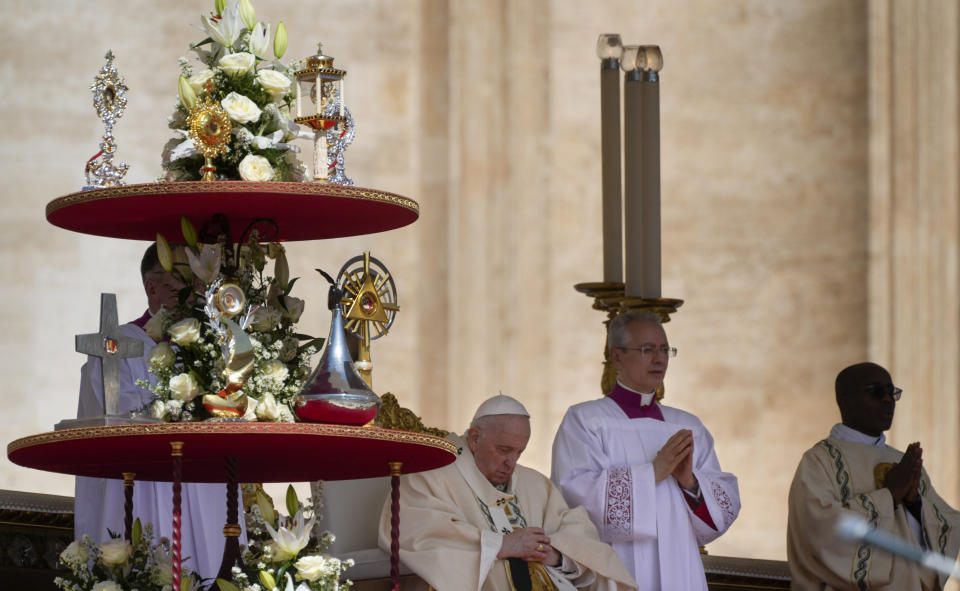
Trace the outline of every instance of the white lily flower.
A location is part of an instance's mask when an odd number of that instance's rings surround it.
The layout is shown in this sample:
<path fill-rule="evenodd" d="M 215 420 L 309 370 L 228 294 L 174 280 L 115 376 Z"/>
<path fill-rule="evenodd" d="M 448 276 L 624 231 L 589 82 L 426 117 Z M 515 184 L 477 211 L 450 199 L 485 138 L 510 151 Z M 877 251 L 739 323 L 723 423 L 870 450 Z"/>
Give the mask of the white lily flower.
<path fill-rule="evenodd" d="M 284 591 L 311 591 L 310 587 L 304 582 L 300 582 L 295 588 L 294 586 L 293 579 L 289 573 L 285 573 L 286 582 L 286 586 Z"/>
<path fill-rule="evenodd" d="M 291 529 L 282 525 L 276 530 L 269 524 L 264 524 L 272 539 L 273 549 L 273 559 L 277 562 L 283 562 L 296 557 L 299 552 L 308 545 L 315 518 L 313 516 L 306 524 L 301 507 L 292 519 Z"/>
<path fill-rule="evenodd" d="M 243 24 L 240 18 L 238 7 L 234 4 L 226 9 L 223 13 L 221 18 L 218 23 L 202 14 L 202 23 L 207 33 L 214 41 L 227 48 L 232 50 L 234 44 L 242 32 Z"/>
<path fill-rule="evenodd" d="M 283 149 L 287 147 L 282 141 L 284 138 L 284 133 L 282 130 L 278 130 L 267 136 L 256 136 L 251 138 L 251 142 L 256 145 L 258 149 L 268 149 L 272 148 Z"/>
<path fill-rule="evenodd" d="M 269 25 L 262 23 L 257 23 L 252 30 L 248 42 L 248 50 L 259 58 L 264 59 L 270 48 L 269 33 Z"/>
<path fill-rule="evenodd" d="M 195 255 L 191 249 L 186 250 L 189 265 L 194 274 L 202 280 L 207 285 L 211 284 L 220 273 L 221 257 L 221 251 L 220 244 L 215 245 L 203 245 L 199 256 Z"/>
<path fill-rule="evenodd" d="M 237 5 L 240 17 L 242 21 L 251 32 L 255 28 L 256 18 L 255 11 L 250 0 L 239 0 Z"/>

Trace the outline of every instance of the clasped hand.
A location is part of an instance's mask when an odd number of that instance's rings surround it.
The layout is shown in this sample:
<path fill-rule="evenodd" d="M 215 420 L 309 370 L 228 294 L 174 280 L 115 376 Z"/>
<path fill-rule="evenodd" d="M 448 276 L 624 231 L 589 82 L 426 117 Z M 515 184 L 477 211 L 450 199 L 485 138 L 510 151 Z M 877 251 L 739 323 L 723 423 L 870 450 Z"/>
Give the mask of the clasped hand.
<path fill-rule="evenodd" d="M 884 479 L 883 486 L 889 489 L 896 505 L 904 502 L 911 503 L 918 499 L 918 487 L 922 469 L 922 449 L 919 442 L 914 442 L 909 445 L 900 462 L 895 465 L 888 473 Z"/>
<path fill-rule="evenodd" d="M 539 562 L 552 566 L 558 566 L 561 561 L 561 554 L 550 545 L 550 539 L 542 528 L 534 527 L 516 529 L 503 537 L 501 548 L 496 558 L 501 559 L 514 557 L 529 561 Z"/>
<path fill-rule="evenodd" d="M 689 491 L 698 484 L 692 472 L 694 443 L 692 431 L 687 429 L 681 429 L 671 436 L 657 454 L 653 462 L 655 474 L 655 480 L 658 484 L 669 475 L 673 475 L 680 485 Z"/>

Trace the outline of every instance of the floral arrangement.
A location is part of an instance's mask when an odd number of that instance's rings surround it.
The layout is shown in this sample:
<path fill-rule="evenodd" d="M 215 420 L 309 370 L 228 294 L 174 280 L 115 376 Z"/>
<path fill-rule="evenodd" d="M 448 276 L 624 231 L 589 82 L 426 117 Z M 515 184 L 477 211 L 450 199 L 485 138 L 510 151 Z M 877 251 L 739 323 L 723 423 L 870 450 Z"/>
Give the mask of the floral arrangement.
<path fill-rule="evenodd" d="M 151 372 L 156 378 L 156 382 L 138 381 L 138 385 L 153 391 L 154 399 L 148 411 L 154 418 L 170 421 L 194 421 L 217 417 L 230 417 L 252 421 L 274 421 L 293 422 L 292 400 L 301 390 L 310 372 L 310 358 L 324 340 L 296 333 L 295 324 L 304 310 L 304 301 L 289 295 L 297 278 L 291 279 L 284 249 L 280 243 L 260 244 L 255 230 L 237 245 L 222 240 L 215 244 L 200 244 L 192 224 L 184 217 L 181 225 L 188 243 L 173 251 L 162 235 L 158 235 L 157 244 L 161 266 L 185 285 L 178 293 L 178 304 L 171 310 L 163 308 L 145 325 L 145 332 L 159 343 L 148 354 Z M 273 276 L 264 275 L 269 260 L 273 262 Z"/>
<path fill-rule="evenodd" d="M 199 67 L 186 58 L 180 58 L 179 102 L 167 124 L 179 135 L 167 143 L 161 155 L 167 181 L 199 180 L 204 160 L 190 136 L 189 116 L 199 101 L 219 105 L 228 115 L 232 125 L 231 136 L 224 152 L 213 160 L 217 177 L 226 180 L 267 181 L 298 181 L 303 179 L 304 168 L 297 156 L 299 148 L 289 143 L 300 136 L 313 137 L 312 131 L 302 130 L 292 120 L 291 113 L 294 72 L 299 69 L 299 63 L 283 64 L 280 60 L 287 48 L 287 33 L 282 21 L 275 29 L 272 43 L 274 59 L 269 61 L 266 57 L 270 47 L 270 25 L 256 20 L 256 14 L 250 0 L 240 0 L 227 7 L 225 0 L 216 0 L 214 14 L 201 17 L 202 26 L 208 37 L 190 47 L 196 53 Z"/>
<path fill-rule="evenodd" d="M 93 544 L 88 535 L 79 541 L 74 541 L 59 555 L 60 564 L 67 568 L 70 574 L 56 578 L 54 582 L 62 591 L 121 591 L 133 589 L 140 591 L 168 591 L 172 588 L 173 570 L 170 541 L 162 537 L 157 545 L 153 543 L 153 529 L 151 523 L 143 527 L 139 519 L 134 522 L 130 540 L 123 539 L 111 532 L 111 539 L 98 546 Z M 184 569 L 181 573 L 181 590 L 186 591 L 199 591 L 202 583 L 195 575 Z"/>
<path fill-rule="evenodd" d="M 216 580 L 221 591 L 346 591 L 353 585 L 350 580 L 341 583 L 341 575 L 355 563 L 350 559 L 344 561 L 323 552 L 335 538 L 331 532 L 325 531 L 317 537 L 312 536 L 315 520 L 320 508 L 319 504 L 303 506 L 300 502 L 293 487 L 289 485 L 286 495 L 286 504 L 289 515 L 284 517 L 274 511 L 272 503 L 262 489 L 257 491 L 257 501 L 247 513 L 248 538 L 249 544 L 242 555 L 246 570 L 234 567 L 234 581 Z"/>

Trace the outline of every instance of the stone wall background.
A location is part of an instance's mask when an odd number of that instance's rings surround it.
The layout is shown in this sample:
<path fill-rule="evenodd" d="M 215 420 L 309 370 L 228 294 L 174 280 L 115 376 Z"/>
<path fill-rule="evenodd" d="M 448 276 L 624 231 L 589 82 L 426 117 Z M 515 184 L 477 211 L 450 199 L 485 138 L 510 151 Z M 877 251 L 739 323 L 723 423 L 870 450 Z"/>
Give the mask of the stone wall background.
<path fill-rule="evenodd" d="M 884 323 L 902 309 L 878 296 L 894 286 L 908 294 L 921 283 L 876 274 L 901 258 L 927 255 L 901 250 L 912 241 L 882 242 L 874 195 L 893 167 L 876 130 L 908 130 L 883 101 L 893 95 L 880 50 L 894 42 L 892 4 L 825 0 L 774 3 L 761 0 L 643 2 L 376 0 L 324 1 L 260 0 L 258 18 L 288 25 L 288 58 L 312 54 L 317 40 L 348 72 L 347 91 L 359 134 L 345 161 L 356 183 L 410 196 L 422 206 L 418 223 L 383 235 L 289 244 L 291 268 L 309 305 L 300 325 L 305 332 L 326 335 L 325 284 L 311 269 L 337 270 L 345 260 L 369 248 L 397 277 L 401 309 L 392 333 L 373 347 L 375 389 L 392 392 L 429 423 L 462 431 L 479 402 L 501 389 L 524 400 L 535 420 L 524 462 L 548 473 L 552 437 L 568 405 L 598 396 L 604 318 L 572 284 L 601 279 L 598 65 L 593 46 L 600 32 L 620 32 L 626 42 L 658 43 L 665 57 L 661 93 L 664 296 L 686 301 L 666 330 L 680 352 L 667 377 L 667 402 L 697 413 L 713 433 L 722 465 L 739 476 L 744 509 L 732 530 L 708 548 L 713 554 L 785 559 L 786 495 L 798 458 L 838 420 L 831 387 L 837 370 L 869 356 L 890 364 L 891 349 L 922 358 L 932 344 L 919 339 L 878 348 Z M 55 228 L 43 219 L 46 202 L 81 188 L 83 163 L 96 151 L 102 129 L 90 103 L 89 85 L 111 47 L 130 91 L 128 110 L 115 129 L 120 159 L 131 164 L 128 182 L 151 182 L 160 172 L 159 151 L 169 136 L 165 121 L 176 98 L 177 59 L 202 35 L 195 27 L 208 2 L 103 2 L 6 0 L 0 47 L 6 59 L 0 74 L 1 113 L 0 270 L 6 286 L 0 293 L 2 400 L 0 442 L 52 429 L 57 420 L 74 415 L 81 356 L 73 352 L 73 335 L 96 330 L 99 292 L 117 292 L 122 320 L 137 317 L 145 305 L 136 270 L 145 243 L 84 236 Z M 956 390 L 900 380 L 894 368 L 911 421 L 894 433 L 894 445 L 924 439 L 925 465 L 937 480 L 956 470 Z M 72 495 L 72 478 L 20 468 L 5 460 L 0 463 L 3 488 Z M 940 344 L 956 342 L 956 287 L 948 282 L 917 305 L 946 311 Z M 948 276 L 956 278 L 956 214 L 947 210 L 938 242 Z M 928 92 L 955 125 L 939 132 L 956 155 L 956 82 L 946 95 Z M 955 158 L 944 173 L 929 220 L 956 201 Z M 929 2 L 914 25 L 925 34 L 950 6 Z M 939 373 L 956 381 L 956 355 L 941 346 Z M 920 419 L 937 414 L 934 399 L 953 404 L 929 434 Z M 960 496 L 956 479 L 940 490 L 956 506 Z M 924 230 L 916 219 L 894 216 L 907 232 Z M 910 318 L 897 316 L 902 335 L 911 330 Z M 956 50 L 942 67 L 956 74 Z M 936 37 L 948 40 L 957 18 Z"/>

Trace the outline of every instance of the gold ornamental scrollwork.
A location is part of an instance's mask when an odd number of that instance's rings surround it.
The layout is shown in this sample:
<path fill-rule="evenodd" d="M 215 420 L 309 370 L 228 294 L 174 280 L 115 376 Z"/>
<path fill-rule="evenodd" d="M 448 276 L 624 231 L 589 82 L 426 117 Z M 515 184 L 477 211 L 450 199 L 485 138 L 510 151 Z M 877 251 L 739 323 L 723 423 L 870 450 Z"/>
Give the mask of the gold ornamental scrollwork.
<path fill-rule="evenodd" d="M 378 427 L 408 431 L 416 433 L 423 433 L 440 437 L 446 437 L 450 432 L 442 429 L 425 426 L 421 418 L 410 410 L 400 406 L 396 397 L 390 393 L 386 393 L 381 396 L 381 407 L 373 423 Z"/>

